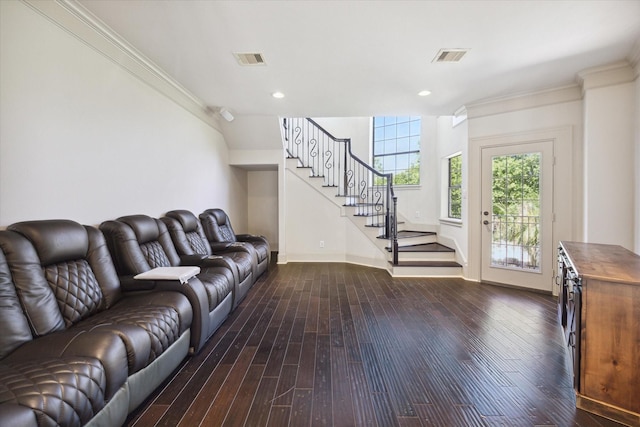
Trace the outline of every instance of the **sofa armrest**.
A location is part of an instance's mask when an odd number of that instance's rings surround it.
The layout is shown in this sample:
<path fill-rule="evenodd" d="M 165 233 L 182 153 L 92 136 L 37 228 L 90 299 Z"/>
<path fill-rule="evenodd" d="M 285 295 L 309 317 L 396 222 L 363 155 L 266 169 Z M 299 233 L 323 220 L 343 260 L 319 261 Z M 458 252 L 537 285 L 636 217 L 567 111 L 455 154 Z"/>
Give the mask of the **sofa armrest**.
<path fill-rule="evenodd" d="M 233 242 L 220 241 L 222 242 L 210 241 L 209 242 L 210 246 L 213 251 L 222 251 L 230 247 L 232 243 Z"/>
<path fill-rule="evenodd" d="M 237 284 L 240 282 L 238 268 L 231 258 L 221 255 L 180 255 L 181 265 L 186 266 L 199 266 L 205 273 L 209 269 L 218 267 L 222 267 L 230 271 L 233 277 L 234 283 Z M 229 251 L 225 253 L 233 253 Z"/>
<path fill-rule="evenodd" d="M 200 350 L 208 338 L 209 312 L 209 299 L 205 288 L 202 282 L 195 276 L 189 279 L 184 283 L 179 280 L 143 280 L 131 278 L 132 282 L 127 284 L 127 289 L 131 291 L 147 289 L 153 291 L 171 291 L 178 292 L 186 296 L 190 304 L 193 311 L 193 320 L 191 326 L 191 345 L 196 353 Z"/>
<path fill-rule="evenodd" d="M 140 280 L 134 279 L 133 275 L 129 276 L 119 276 L 121 290 L 124 292 L 128 292 L 149 291 L 155 289 L 155 282 L 150 280 Z"/>
<path fill-rule="evenodd" d="M 236 237 L 238 241 L 248 242 L 253 241 L 261 241 L 267 243 L 269 243 L 268 242 L 265 236 L 260 235 L 244 234 L 237 234 Z"/>
<path fill-rule="evenodd" d="M 180 257 L 182 266 L 197 266 L 202 268 L 215 267 L 225 267 L 231 269 L 233 268 L 233 261 L 227 257 L 220 255 L 182 255 Z"/>
<path fill-rule="evenodd" d="M 180 255 L 180 265 L 185 266 L 200 266 L 206 261 L 207 257 L 207 255 L 197 254 L 193 254 L 191 255 Z"/>

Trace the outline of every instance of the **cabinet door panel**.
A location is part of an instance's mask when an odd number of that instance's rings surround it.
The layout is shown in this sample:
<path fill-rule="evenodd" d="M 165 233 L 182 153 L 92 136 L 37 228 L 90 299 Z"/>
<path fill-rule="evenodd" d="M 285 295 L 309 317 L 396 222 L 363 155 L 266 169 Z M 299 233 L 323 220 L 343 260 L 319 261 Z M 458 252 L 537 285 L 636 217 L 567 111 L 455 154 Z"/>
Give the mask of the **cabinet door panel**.
<path fill-rule="evenodd" d="M 638 322 L 640 311 L 640 287 L 612 282 L 605 282 L 595 279 L 590 279 L 584 285 L 583 306 L 584 324 L 588 325 L 584 333 L 583 361 L 582 366 L 583 373 L 582 393 L 592 398 L 636 412 L 640 412 L 640 376 L 638 366 L 640 359 L 640 326 Z"/>

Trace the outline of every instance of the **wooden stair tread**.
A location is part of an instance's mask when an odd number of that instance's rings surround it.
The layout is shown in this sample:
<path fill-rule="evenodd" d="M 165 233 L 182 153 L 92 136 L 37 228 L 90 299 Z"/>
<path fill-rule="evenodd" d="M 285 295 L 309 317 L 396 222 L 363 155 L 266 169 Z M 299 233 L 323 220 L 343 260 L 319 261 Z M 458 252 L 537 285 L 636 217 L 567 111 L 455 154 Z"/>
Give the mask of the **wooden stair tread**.
<path fill-rule="evenodd" d="M 455 250 L 439 243 L 435 242 L 431 243 L 402 246 L 398 246 L 398 252 L 455 252 Z M 391 251 L 391 247 L 386 247 L 387 251 Z"/>
<path fill-rule="evenodd" d="M 403 231 L 398 231 L 398 239 L 417 237 L 432 236 L 436 235 L 437 234 L 435 232 L 425 231 L 423 231 L 401 230 Z"/>
<path fill-rule="evenodd" d="M 398 261 L 398 264 L 394 265 L 394 267 L 462 267 L 460 264 L 454 261 L 439 261 L 441 260 L 427 261 L 410 260 L 408 261 Z M 388 263 L 392 264 L 391 262 Z"/>

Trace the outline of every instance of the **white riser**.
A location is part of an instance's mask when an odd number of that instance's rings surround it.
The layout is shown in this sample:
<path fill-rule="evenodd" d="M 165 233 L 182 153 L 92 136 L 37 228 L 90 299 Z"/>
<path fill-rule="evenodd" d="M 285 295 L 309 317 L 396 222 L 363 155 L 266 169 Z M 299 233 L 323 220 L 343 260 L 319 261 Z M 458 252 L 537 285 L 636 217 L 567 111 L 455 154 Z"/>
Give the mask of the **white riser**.
<path fill-rule="evenodd" d="M 462 267 L 408 267 L 392 266 L 390 273 L 393 277 L 462 277 Z"/>
<path fill-rule="evenodd" d="M 408 246 L 420 244 L 424 244 L 437 242 L 437 235 L 427 235 L 423 236 L 398 239 L 398 246 Z"/>
<path fill-rule="evenodd" d="M 399 261 L 456 261 L 455 252 L 398 252 L 398 257 Z"/>

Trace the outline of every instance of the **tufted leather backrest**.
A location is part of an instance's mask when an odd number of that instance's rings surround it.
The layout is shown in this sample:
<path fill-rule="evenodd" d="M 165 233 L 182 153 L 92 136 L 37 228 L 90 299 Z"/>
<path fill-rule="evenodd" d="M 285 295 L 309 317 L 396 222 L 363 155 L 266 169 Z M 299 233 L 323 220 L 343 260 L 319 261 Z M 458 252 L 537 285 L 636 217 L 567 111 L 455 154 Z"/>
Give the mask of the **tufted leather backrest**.
<path fill-rule="evenodd" d="M 192 255 L 196 254 L 205 255 L 211 255 L 211 248 L 202 228 L 201 224 L 197 217 L 191 212 L 186 210 L 174 210 L 167 213 L 161 220 L 166 226 L 177 251 L 181 255 Z"/>
<path fill-rule="evenodd" d="M 54 294 L 45 278 L 36 250 L 28 239 L 16 232 L 5 231 L 0 234 L 0 246 L 8 263 L 17 294 L 34 336 L 42 336 L 52 332 L 65 329 L 65 323 L 60 311 Z"/>
<path fill-rule="evenodd" d="M 2 331 L 0 334 L 0 359 L 2 359 L 22 344 L 33 339 L 27 318 L 23 312 L 6 258 L 4 254 L 4 250 L 0 247 L 0 325 L 2 325 Z M 1 236 L 12 232 L 0 231 Z"/>
<path fill-rule="evenodd" d="M 10 231 L 15 231 L 28 239 L 35 251 L 45 279 L 57 301 L 57 305 L 67 327 L 97 312 L 109 307 L 119 300 L 121 296 L 119 282 L 102 234 L 93 227 L 84 226 L 69 220 L 46 220 L 16 223 L 8 227 Z"/>
<path fill-rule="evenodd" d="M 114 221 L 106 221 L 99 226 L 105 235 L 109 249 L 113 257 L 118 275 L 135 275 L 149 270 L 156 267 L 176 266 L 180 265 L 180 259 L 172 242 L 165 224 L 160 220 L 144 215 L 132 215 L 118 218 Z"/>
<path fill-rule="evenodd" d="M 229 219 L 226 213 L 220 209 L 209 209 L 200 214 L 199 216 L 205 234 L 208 240 L 214 242 L 236 242 L 237 240 Z"/>
<path fill-rule="evenodd" d="M 88 262 L 85 258 L 88 252 L 88 237 L 83 226 L 72 221 L 60 220 L 58 221 L 37 221 L 13 224 L 9 229 L 20 233 L 30 241 L 37 253 L 40 264 L 44 269 L 44 276 L 55 296 L 60 311 L 67 327 L 96 312 L 101 304 L 102 292 Z"/>

